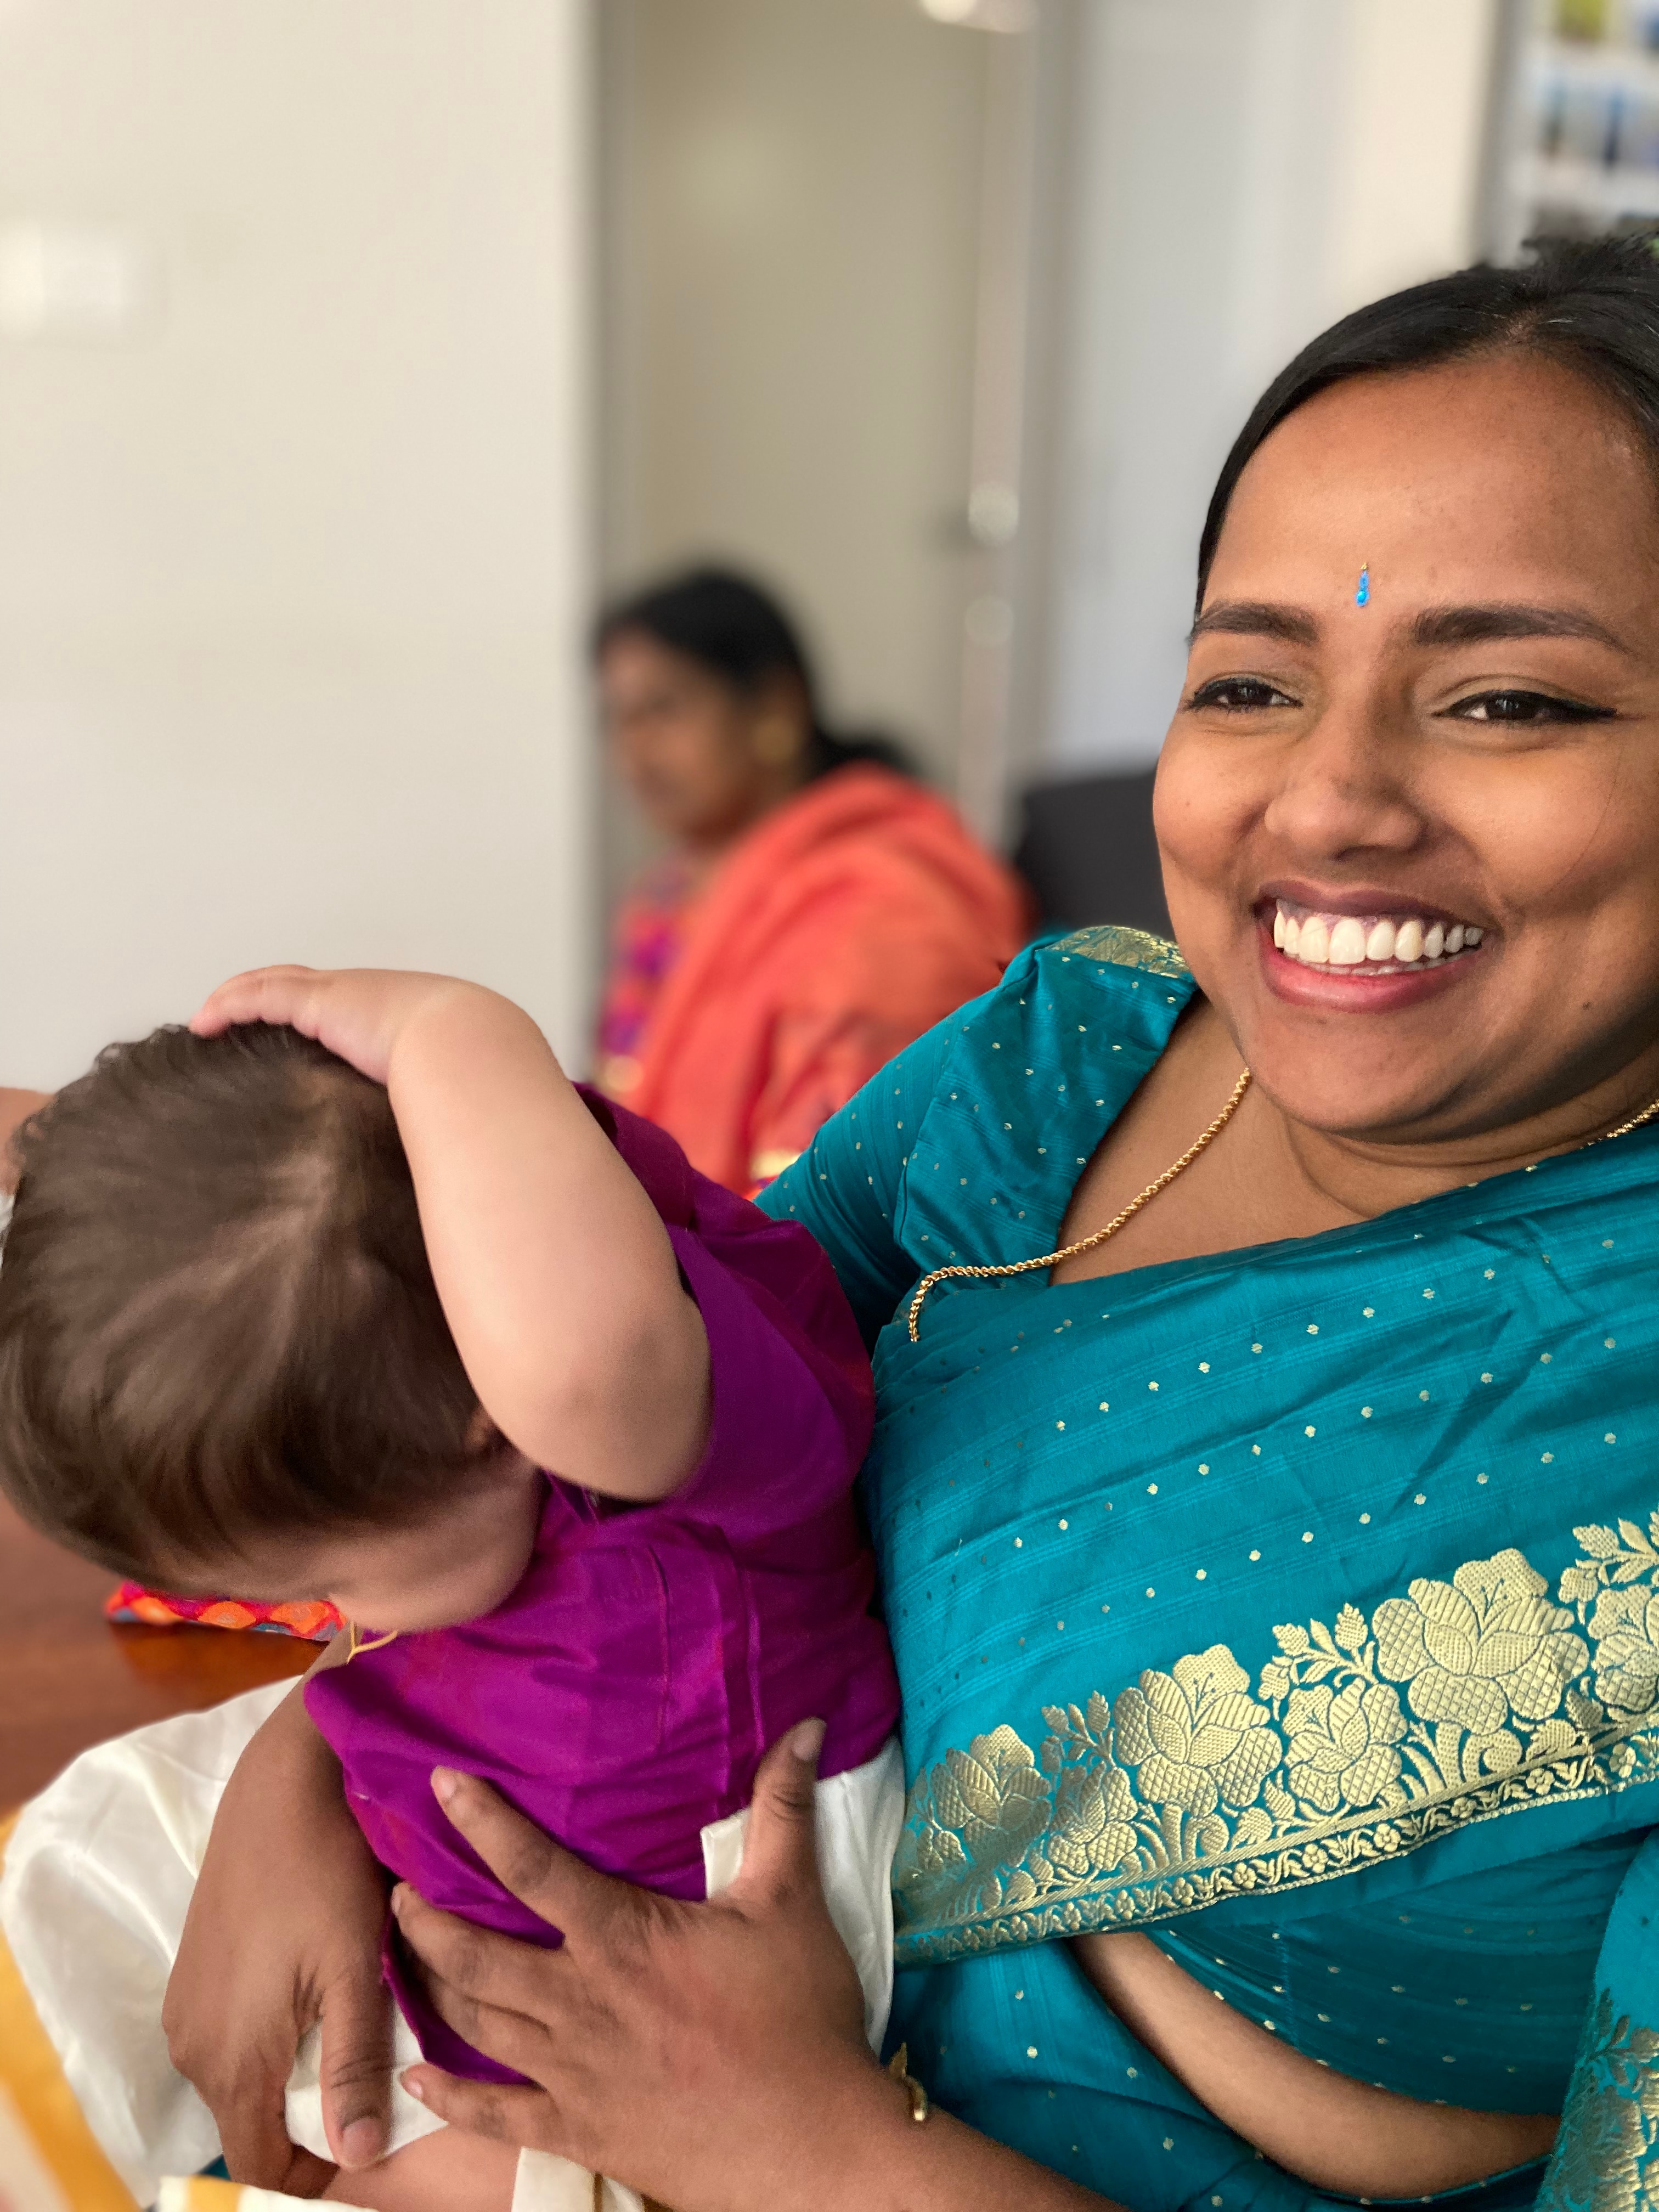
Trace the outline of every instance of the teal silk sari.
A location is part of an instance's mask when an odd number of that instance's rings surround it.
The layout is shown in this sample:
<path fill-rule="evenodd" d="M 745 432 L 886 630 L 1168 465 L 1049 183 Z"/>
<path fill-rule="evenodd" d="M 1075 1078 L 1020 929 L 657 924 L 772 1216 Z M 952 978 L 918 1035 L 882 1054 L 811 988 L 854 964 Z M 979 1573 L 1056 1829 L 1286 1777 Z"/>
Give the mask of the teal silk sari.
<path fill-rule="evenodd" d="M 893 2032 L 942 2106 L 1137 2212 L 1324 2203 L 1218 2124 L 1108 2013 L 1060 1937 L 1138 1926 L 1224 1998 L 1316 2060 L 1406 2094 L 1491 2110 L 1568 2112 L 1554 2160 L 1468 2192 L 1491 2204 L 1632 2208 L 1659 2194 L 1659 1847 L 1644 1847 L 1659 1806 L 1659 1134 L 1650 1129 L 1340 1231 L 1058 1287 L 1034 1274 L 934 1288 L 911 1344 L 902 1308 L 920 1274 L 952 1261 L 1006 1263 L 1054 1249 L 1077 1176 L 1169 1038 L 1194 987 L 1171 946 L 1111 929 L 1028 951 L 997 990 L 941 1025 L 876 1078 L 761 1201 L 818 1234 L 874 1341 L 879 1413 L 866 1489 L 903 1692 L 909 1814 L 894 1875 L 900 1966 Z"/>

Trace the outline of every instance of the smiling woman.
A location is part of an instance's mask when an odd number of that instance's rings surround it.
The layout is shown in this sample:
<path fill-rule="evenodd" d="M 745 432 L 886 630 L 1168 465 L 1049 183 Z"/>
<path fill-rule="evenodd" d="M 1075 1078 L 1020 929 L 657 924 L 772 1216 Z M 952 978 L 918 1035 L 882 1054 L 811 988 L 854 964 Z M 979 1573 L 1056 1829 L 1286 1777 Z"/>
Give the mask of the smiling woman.
<path fill-rule="evenodd" d="M 1418 2197 L 1483 2181 L 1486 2203 L 1532 2203 L 1564 2101 L 1571 2115 L 1547 2201 L 1633 2206 L 1643 2191 L 1659 2027 L 1659 1957 L 1644 1931 L 1659 1884 L 1644 1837 L 1659 1812 L 1658 1615 L 1655 1139 L 1632 1131 L 1659 1094 L 1659 266 L 1638 240 L 1552 252 L 1531 270 L 1474 270 L 1364 310 L 1317 342 L 1265 395 L 1227 464 L 1205 532 L 1189 670 L 1160 763 L 1155 811 L 1178 951 L 1107 930 L 1027 957 L 997 993 L 886 1071 L 766 1199 L 815 1227 L 876 1328 L 881 1417 L 867 1480 L 904 1699 L 912 1809 L 896 1870 L 900 2032 L 939 2101 L 1048 2166 L 1134 2206 L 1306 2204 L 1319 2194 Z M 933 1292 L 911 1343 L 902 1316 L 915 1276 L 950 1262 L 988 1271 Z M 988 1273 L 1081 1244 L 1047 1273 Z"/>
<path fill-rule="evenodd" d="M 503 2095 L 420 2071 L 428 2110 L 601 2166 L 687 2212 L 1053 2211 L 1113 2199 L 1139 2212 L 1296 2212 L 1339 2197 L 1426 2198 L 1480 2184 L 1483 2205 L 1637 2212 L 1659 2185 L 1659 265 L 1646 239 L 1555 249 L 1528 270 L 1472 270 L 1366 308 L 1314 343 L 1270 388 L 1229 459 L 1205 533 L 1190 667 L 1160 763 L 1156 816 L 1177 945 L 1107 928 L 1025 952 L 997 988 L 909 1048 L 860 1091 L 762 1200 L 819 1237 L 875 1347 L 878 1419 L 865 1482 L 902 1693 L 908 1811 L 894 1869 L 899 2034 L 934 2118 L 862 2054 L 805 1849 L 800 1778 L 769 1768 L 754 1870 L 730 1905 L 674 1905 L 578 1872 L 479 1787 L 459 1789 L 451 1817 L 569 1940 L 540 1961 L 401 1900 L 439 2012 L 534 2085 Z M 327 1988 L 337 2019 L 368 2021 L 373 1916 L 330 1904 L 365 1891 L 338 1786 L 298 1711 L 254 1740 L 216 1823 L 168 2000 L 181 2055 L 235 2139 L 251 2142 L 293 2056 L 295 1989 Z M 370 2028 L 335 2034 L 337 2118 L 372 2119 Z M 272 1903 L 255 1936 L 243 1904 L 258 1882 Z"/>
<path fill-rule="evenodd" d="M 1642 1353 L 1652 1334 L 1652 1138 L 1631 1135 L 1659 1096 L 1659 619 L 1655 618 L 1657 271 L 1646 241 L 1563 252 L 1529 273 L 1480 270 L 1364 311 L 1295 362 L 1265 398 L 1224 473 L 1205 537 L 1188 679 L 1163 753 L 1155 800 L 1178 957 L 1103 934 L 1036 956 L 927 1066 L 904 1060 L 881 1096 L 920 1127 L 846 1261 L 849 1181 L 834 1125 L 776 1200 L 819 1227 L 844 1275 L 878 1267 L 887 1290 L 908 1269 L 1087 1247 L 1041 1277 L 942 1290 L 912 1352 L 896 1330 L 878 1361 L 884 1418 L 870 1469 L 905 1700 L 908 1764 L 918 1775 L 896 1887 L 912 2052 L 934 2053 L 933 2087 L 990 2130 L 1131 2202 L 1291 2202 L 1194 2135 L 1169 2076 L 1309 2185 L 1364 2197 L 1431 2194 L 1514 2169 L 1506 2201 L 1530 2202 L 1587 2020 L 1578 2122 L 1553 2185 L 1578 2202 L 1591 2124 L 1621 2178 L 1597 2203 L 1634 2203 L 1647 2059 L 1659 2051 L 1659 1962 L 1638 1943 L 1653 1856 L 1652 1674 L 1616 1674 L 1656 1571 L 1655 1443 Z M 1073 1957 L 1168 2074 L 1114 2045 L 1080 1997 Z M 1159 1190 L 1173 1157 L 1254 1079 L 1218 1138 Z M 982 1158 L 958 1117 L 994 1098 L 1002 1144 Z M 1139 2164 L 1142 2132 L 1182 2163 L 1173 2190 Z"/>

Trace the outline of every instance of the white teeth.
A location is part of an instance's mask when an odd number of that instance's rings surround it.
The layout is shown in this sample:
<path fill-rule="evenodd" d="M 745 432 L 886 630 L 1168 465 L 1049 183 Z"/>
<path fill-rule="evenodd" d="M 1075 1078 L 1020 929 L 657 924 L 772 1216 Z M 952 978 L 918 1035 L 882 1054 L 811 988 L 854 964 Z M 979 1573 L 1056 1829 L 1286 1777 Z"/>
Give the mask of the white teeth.
<path fill-rule="evenodd" d="M 1363 922 L 1352 917 L 1342 917 L 1336 923 L 1329 936 L 1328 957 L 1330 964 L 1349 966 L 1360 964 L 1366 957 L 1366 933 Z"/>
<path fill-rule="evenodd" d="M 1485 933 L 1479 926 L 1413 917 L 1401 923 L 1387 917 L 1370 921 L 1353 915 L 1287 911 L 1284 902 L 1276 902 L 1273 927 L 1274 945 L 1287 957 L 1309 964 L 1340 968 L 1412 966 L 1421 961 L 1434 963 L 1480 946 Z"/>

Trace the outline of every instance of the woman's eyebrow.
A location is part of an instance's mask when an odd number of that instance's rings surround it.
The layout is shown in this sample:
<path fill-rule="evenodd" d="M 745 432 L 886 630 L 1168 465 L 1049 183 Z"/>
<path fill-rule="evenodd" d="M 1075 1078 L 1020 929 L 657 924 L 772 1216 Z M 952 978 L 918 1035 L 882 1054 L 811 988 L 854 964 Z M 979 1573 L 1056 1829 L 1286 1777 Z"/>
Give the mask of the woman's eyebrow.
<path fill-rule="evenodd" d="M 1450 605 L 1425 611 L 1416 617 L 1411 629 L 1414 643 L 1430 647 L 1538 636 L 1580 638 L 1602 643 L 1624 654 L 1632 650 L 1614 632 L 1590 615 L 1574 609 L 1505 603 L 1489 605 Z"/>
<path fill-rule="evenodd" d="M 1632 650 L 1613 629 L 1583 611 L 1520 603 L 1496 603 L 1446 606 L 1423 611 L 1411 624 L 1413 643 L 1430 647 L 1539 636 L 1579 638 L 1599 642 L 1628 656 Z M 1317 619 L 1304 608 L 1268 602 L 1223 601 L 1206 608 L 1193 624 L 1187 643 L 1209 633 L 1268 636 L 1302 645 L 1317 644 L 1321 632 Z"/>
<path fill-rule="evenodd" d="M 1200 635 L 1214 633 L 1269 636 L 1299 644 L 1316 644 L 1321 632 L 1316 617 L 1303 608 L 1266 602 L 1223 601 L 1205 609 L 1194 623 L 1187 640 L 1189 646 Z"/>

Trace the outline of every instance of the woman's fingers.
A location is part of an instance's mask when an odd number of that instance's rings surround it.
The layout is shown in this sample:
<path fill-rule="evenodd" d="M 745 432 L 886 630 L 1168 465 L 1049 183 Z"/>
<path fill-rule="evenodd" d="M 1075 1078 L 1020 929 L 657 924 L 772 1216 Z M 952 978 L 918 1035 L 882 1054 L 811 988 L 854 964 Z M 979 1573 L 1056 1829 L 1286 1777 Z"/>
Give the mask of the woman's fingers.
<path fill-rule="evenodd" d="M 400 2078 L 410 2093 L 441 2118 L 468 2132 L 519 2146 L 554 2148 L 548 2139 L 551 2105 L 544 2092 L 532 2087 L 465 2081 L 423 2063 L 407 2069 Z"/>
<path fill-rule="evenodd" d="M 816 1860 L 816 1792 L 817 1761 L 825 1733 L 823 1721 L 804 1720 L 770 1748 L 757 1772 L 741 1867 L 731 1893 L 734 1898 L 779 1900 L 802 1891 L 818 1892 L 821 1885 Z"/>
<path fill-rule="evenodd" d="M 433 1907 L 406 1885 L 399 1885 L 392 1904 L 404 1943 L 413 1956 L 422 1986 L 449 2026 L 481 2049 L 486 2013 L 513 2019 L 539 2018 L 553 1996 L 562 1962 L 559 1954 L 481 1927 Z M 523 2069 L 522 2060 L 491 2046 L 489 2054 Z"/>
<path fill-rule="evenodd" d="M 321 2102 L 325 2130 L 337 2161 L 349 2172 L 370 2165 L 383 2154 L 389 2130 L 392 2033 L 390 1997 L 375 1971 L 342 1978 L 324 1994 L 321 2018 Z"/>
<path fill-rule="evenodd" d="M 256 2087 L 237 2091 L 223 2103 L 207 2097 L 218 2130 L 226 2165 L 233 2179 L 263 2188 L 294 2194 L 314 2195 L 332 2178 L 331 2167 L 289 2140 L 285 2118 L 285 2072 Z"/>
<path fill-rule="evenodd" d="M 393 1909 L 418 1981 L 434 2009 L 463 2040 L 521 2074 L 539 2077 L 546 2057 L 549 2020 L 556 2016 L 564 1985 L 561 1955 L 441 1912 L 402 1885 L 393 1898 Z"/>
<path fill-rule="evenodd" d="M 433 1788 L 447 1817 L 506 1887 L 544 1920 L 568 1935 L 592 1927 L 615 1905 L 632 1894 L 629 1886 L 600 1873 L 554 1841 L 508 1806 L 489 1784 L 453 1770 L 436 1768 L 433 1773 Z"/>

